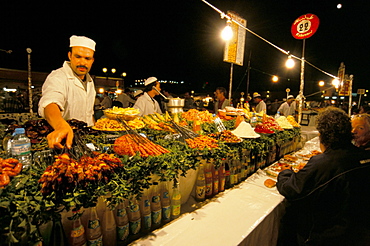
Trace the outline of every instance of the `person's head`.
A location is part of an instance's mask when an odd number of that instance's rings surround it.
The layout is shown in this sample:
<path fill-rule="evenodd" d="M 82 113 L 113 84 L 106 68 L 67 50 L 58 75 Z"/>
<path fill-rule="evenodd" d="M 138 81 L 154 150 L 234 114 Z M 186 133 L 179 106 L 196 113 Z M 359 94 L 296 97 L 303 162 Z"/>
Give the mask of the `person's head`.
<path fill-rule="evenodd" d="M 217 87 L 215 91 L 215 95 L 218 100 L 222 100 L 225 99 L 226 95 L 226 89 L 223 87 Z"/>
<path fill-rule="evenodd" d="M 352 130 L 353 138 L 355 145 L 359 147 L 362 146 L 366 145 L 370 140 L 370 115 L 368 114 L 358 114 L 353 116 L 352 117 Z"/>
<path fill-rule="evenodd" d="M 156 77 L 149 77 L 144 83 L 145 89 L 144 87 L 144 92 L 146 92 L 151 95 L 149 96 L 155 97 L 153 96 L 159 95 L 159 92 L 157 91 L 161 91 L 160 84 L 158 81 Z"/>
<path fill-rule="evenodd" d="M 349 116 L 344 111 L 340 109 L 335 107 L 329 106 L 324 110 L 317 116 L 316 127 L 319 133 L 320 143 L 326 148 L 336 148 L 350 144 L 352 140 L 351 128 L 351 121 Z"/>
<path fill-rule="evenodd" d="M 254 103 L 258 103 L 263 100 L 262 99 L 262 98 L 260 94 L 256 92 L 254 93 L 253 94 L 253 101 Z"/>
<path fill-rule="evenodd" d="M 70 36 L 70 51 L 68 52 L 68 56 L 70 63 L 71 68 L 74 72 L 80 79 L 84 79 L 86 74 L 91 70 L 92 65 L 94 61 L 95 46 L 95 42 L 89 38 L 81 36 Z"/>
<path fill-rule="evenodd" d="M 189 92 L 185 92 L 184 97 L 185 99 L 186 97 L 186 99 L 191 97 Z"/>
<path fill-rule="evenodd" d="M 287 102 L 290 106 L 291 104 L 294 100 L 295 100 L 293 95 L 289 95 L 287 98 Z"/>
<path fill-rule="evenodd" d="M 166 89 L 162 89 L 162 92 L 166 97 L 171 96 L 168 90 Z"/>
<path fill-rule="evenodd" d="M 132 92 L 130 88 L 125 88 L 124 93 L 126 94 L 130 94 Z"/>
<path fill-rule="evenodd" d="M 367 105 L 362 105 L 360 108 L 359 113 L 362 114 L 366 114 L 364 113 L 369 114 L 370 114 L 370 107 Z"/>

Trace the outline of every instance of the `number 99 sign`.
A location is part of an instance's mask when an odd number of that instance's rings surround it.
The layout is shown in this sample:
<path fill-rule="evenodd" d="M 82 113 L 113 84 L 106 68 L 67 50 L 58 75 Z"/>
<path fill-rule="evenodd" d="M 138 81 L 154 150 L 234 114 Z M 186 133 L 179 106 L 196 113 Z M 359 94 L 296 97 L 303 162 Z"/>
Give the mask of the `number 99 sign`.
<path fill-rule="evenodd" d="M 316 15 L 312 14 L 305 14 L 296 19 L 293 24 L 291 28 L 291 32 L 294 38 L 299 39 L 306 39 L 310 37 L 317 31 L 319 24 L 319 19 Z"/>

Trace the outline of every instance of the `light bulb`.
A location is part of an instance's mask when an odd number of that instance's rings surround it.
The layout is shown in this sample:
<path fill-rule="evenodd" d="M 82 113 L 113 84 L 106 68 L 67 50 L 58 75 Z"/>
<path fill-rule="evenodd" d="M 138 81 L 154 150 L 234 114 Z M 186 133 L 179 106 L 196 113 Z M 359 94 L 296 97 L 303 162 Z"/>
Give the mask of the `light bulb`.
<path fill-rule="evenodd" d="M 285 64 L 287 68 L 293 68 L 295 64 L 295 61 L 290 57 L 292 56 L 288 56 L 288 58 Z"/>
<path fill-rule="evenodd" d="M 227 26 L 224 28 L 221 34 L 222 39 L 226 41 L 231 40 L 231 39 L 233 36 L 233 32 L 229 22 L 228 22 Z"/>

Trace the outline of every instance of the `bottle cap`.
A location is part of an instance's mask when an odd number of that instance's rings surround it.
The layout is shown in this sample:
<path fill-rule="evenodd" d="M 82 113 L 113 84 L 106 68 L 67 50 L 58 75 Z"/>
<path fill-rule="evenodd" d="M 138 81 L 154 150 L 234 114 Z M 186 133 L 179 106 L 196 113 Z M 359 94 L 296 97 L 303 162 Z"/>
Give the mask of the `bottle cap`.
<path fill-rule="evenodd" d="M 24 134 L 25 133 L 25 129 L 23 128 L 15 128 L 13 135 L 13 136 L 17 134 Z"/>

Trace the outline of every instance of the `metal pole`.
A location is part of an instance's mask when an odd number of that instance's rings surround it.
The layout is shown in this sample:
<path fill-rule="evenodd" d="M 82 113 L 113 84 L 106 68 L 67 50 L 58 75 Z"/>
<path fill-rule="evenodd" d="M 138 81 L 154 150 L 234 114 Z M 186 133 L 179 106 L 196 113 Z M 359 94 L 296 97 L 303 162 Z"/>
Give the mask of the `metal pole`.
<path fill-rule="evenodd" d="M 29 104 L 31 117 L 33 117 L 33 103 L 32 88 L 31 71 L 31 52 L 32 52 L 31 48 L 27 48 L 26 50 L 28 54 L 28 88 Z"/>
<path fill-rule="evenodd" d="M 348 111 L 348 115 L 351 116 L 352 104 L 352 89 L 353 79 L 353 75 L 350 75 L 349 91 L 349 104 Z"/>
<path fill-rule="evenodd" d="M 229 91 L 229 98 L 228 98 L 231 104 L 232 89 L 232 85 L 233 69 L 233 63 L 231 63 L 230 72 L 230 76 Z"/>
<path fill-rule="evenodd" d="M 305 39 L 303 39 L 302 57 L 301 61 L 301 65 L 300 82 L 300 89 L 298 97 L 299 102 L 298 113 L 298 123 L 300 123 L 302 118 L 302 110 L 304 97 L 303 93 L 304 89 L 304 67 L 305 63 L 304 59 L 305 49 Z"/>
<path fill-rule="evenodd" d="M 246 92 L 246 96 L 250 95 L 249 94 L 249 90 L 250 76 L 250 71 L 251 55 L 251 51 L 250 51 L 248 63 L 247 72 L 247 79 Z"/>

